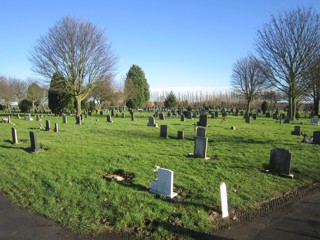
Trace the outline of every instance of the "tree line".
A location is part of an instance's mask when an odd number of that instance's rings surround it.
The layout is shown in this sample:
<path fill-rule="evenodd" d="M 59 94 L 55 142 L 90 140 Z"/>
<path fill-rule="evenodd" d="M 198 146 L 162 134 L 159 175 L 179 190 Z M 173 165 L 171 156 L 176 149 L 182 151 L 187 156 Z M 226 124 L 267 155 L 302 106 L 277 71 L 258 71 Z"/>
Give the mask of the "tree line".
<path fill-rule="evenodd" d="M 84 103 L 90 101 L 91 106 L 98 110 L 106 106 L 117 106 L 133 108 L 157 106 L 174 107 L 184 107 L 189 106 L 200 107 L 204 105 L 217 105 L 216 100 L 219 96 L 214 93 L 194 93 L 189 94 L 168 92 L 164 94 L 150 93 L 149 84 L 141 67 L 135 64 L 131 66 L 122 84 L 116 84 L 114 80 L 118 59 L 103 31 L 94 24 L 71 17 L 63 17 L 50 29 L 46 35 L 41 36 L 32 49 L 30 59 L 34 71 L 44 78 L 47 87 L 49 108 L 56 113 L 75 108 L 77 113 L 80 114 Z M 297 8 L 289 11 L 280 12 L 277 16 L 271 14 L 271 20 L 258 29 L 255 44 L 255 54 L 250 53 L 236 61 L 232 68 L 231 84 L 233 88 L 227 100 L 235 105 L 240 103 L 245 105 L 245 110 L 250 111 L 253 100 L 263 98 L 271 104 L 275 103 L 280 99 L 288 100 L 288 118 L 295 119 L 298 103 L 306 99 L 313 101 L 315 114 L 319 115 L 320 95 L 320 24 L 319 15 L 311 8 Z M 13 97 L 20 102 L 22 98 L 14 80 L 1 77 L 1 86 L 0 99 L 4 99 L 8 108 Z M 45 87 L 41 87 L 38 83 L 33 82 L 25 89 L 39 89 L 34 92 L 42 93 L 42 97 L 32 97 L 30 92 L 25 99 L 31 101 L 33 110 L 36 102 L 44 99 L 43 94 Z M 11 86 L 14 91 L 4 90 Z M 220 101 L 221 106 L 227 101 Z"/>

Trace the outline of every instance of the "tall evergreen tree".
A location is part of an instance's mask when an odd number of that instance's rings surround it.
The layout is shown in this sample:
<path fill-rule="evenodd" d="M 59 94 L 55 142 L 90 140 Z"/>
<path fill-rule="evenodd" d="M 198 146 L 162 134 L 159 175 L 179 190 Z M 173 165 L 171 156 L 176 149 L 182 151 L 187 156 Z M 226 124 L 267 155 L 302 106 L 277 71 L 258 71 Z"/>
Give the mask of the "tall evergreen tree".
<path fill-rule="evenodd" d="M 150 97 L 150 94 L 149 85 L 143 71 L 140 67 L 136 65 L 132 65 L 128 73 L 125 81 L 124 92 L 131 93 L 126 96 L 125 95 L 127 108 L 128 107 L 133 108 L 142 107 L 146 101 L 148 101 Z"/>
<path fill-rule="evenodd" d="M 48 93 L 48 103 L 49 107 L 53 113 L 56 113 L 63 112 L 63 110 L 69 106 L 72 106 L 73 102 L 72 96 L 66 89 L 66 81 L 65 81 L 63 76 L 59 73 L 55 73 L 52 78 L 50 83 L 50 87 Z"/>
<path fill-rule="evenodd" d="M 164 105 L 167 108 L 173 108 L 177 106 L 178 104 L 175 94 L 171 91 L 170 91 L 165 100 Z"/>

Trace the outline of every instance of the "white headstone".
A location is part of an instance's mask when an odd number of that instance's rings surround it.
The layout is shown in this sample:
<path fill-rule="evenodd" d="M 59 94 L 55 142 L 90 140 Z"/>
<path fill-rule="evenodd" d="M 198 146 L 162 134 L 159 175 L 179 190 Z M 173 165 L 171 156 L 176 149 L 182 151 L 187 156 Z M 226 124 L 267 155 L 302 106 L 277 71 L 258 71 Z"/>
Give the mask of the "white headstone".
<path fill-rule="evenodd" d="M 173 192 L 173 175 L 174 175 L 173 171 L 167 169 L 159 168 L 158 171 L 158 178 L 157 180 L 153 180 L 152 179 L 150 192 L 159 195 L 164 195 L 170 198 L 172 198 L 176 196 L 178 194 Z"/>
<path fill-rule="evenodd" d="M 222 214 L 222 218 L 225 218 L 229 216 L 228 209 L 228 205 L 227 192 L 226 185 L 223 181 L 220 185 L 221 204 Z"/>

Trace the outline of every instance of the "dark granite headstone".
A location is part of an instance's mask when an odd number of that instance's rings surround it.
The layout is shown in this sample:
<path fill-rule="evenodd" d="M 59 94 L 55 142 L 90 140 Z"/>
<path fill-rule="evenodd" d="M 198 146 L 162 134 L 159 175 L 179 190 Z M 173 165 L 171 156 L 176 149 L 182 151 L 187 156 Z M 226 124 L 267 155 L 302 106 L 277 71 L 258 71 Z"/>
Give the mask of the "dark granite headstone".
<path fill-rule="evenodd" d="M 155 123 L 155 118 L 153 117 L 149 117 L 149 123 L 148 121 L 147 126 L 158 127 L 158 125 L 159 124 Z"/>
<path fill-rule="evenodd" d="M 168 138 L 168 129 L 167 125 L 160 125 L 160 137 L 164 138 Z"/>
<path fill-rule="evenodd" d="M 199 120 L 200 121 L 196 124 L 199 126 L 206 127 L 208 126 L 208 116 L 206 115 L 200 115 Z"/>
<path fill-rule="evenodd" d="M 185 116 L 182 114 L 180 117 L 181 122 L 182 121 L 185 121 Z"/>
<path fill-rule="evenodd" d="M 245 121 L 246 123 L 250 123 L 251 121 L 251 117 L 250 116 L 246 116 Z"/>
<path fill-rule="evenodd" d="M 292 155 L 287 149 L 280 148 L 276 148 L 271 150 L 270 155 L 269 171 L 272 173 L 274 173 L 282 175 L 288 177 L 293 178 L 293 175 L 290 174 L 290 167 Z"/>
<path fill-rule="evenodd" d="M 313 134 L 313 143 L 316 144 L 320 144 L 320 131 L 314 131 Z"/>
<path fill-rule="evenodd" d="M 192 119 L 192 113 L 189 111 L 185 112 L 187 113 L 187 119 Z"/>
<path fill-rule="evenodd" d="M 81 125 L 81 118 L 78 114 L 76 117 L 76 124 Z"/>
<path fill-rule="evenodd" d="M 54 132 L 59 132 L 58 123 L 55 123 Z"/>
<path fill-rule="evenodd" d="M 111 115 L 107 115 L 107 122 L 112 122 L 110 123 L 114 122 L 112 120 L 112 116 Z"/>
<path fill-rule="evenodd" d="M 295 126 L 294 128 L 294 132 L 293 130 L 292 135 L 302 136 L 300 135 L 302 135 L 301 131 L 301 127 L 299 126 Z"/>
<path fill-rule="evenodd" d="M 194 155 L 195 157 L 206 158 L 207 150 L 208 138 L 200 137 L 196 137 L 195 140 L 194 151 Z"/>
<path fill-rule="evenodd" d="M 177 138 L 180 139 L 184 139 L 184 131 L 178 131 L 177 134 Z"/>
<path fill-rule="evenodd" d="M 63 123 L 65 123 L 66 125 L 67 121 L 67 116 L 63 115 Z"/>
<path fill-rule="evenodd" d="M 46 120 L 46 124 L 45 131 L 50 131 L 50 121 L 48 120 Z"/>
<path fill-rule="evenodd" d="M 197 130 L 197 137 L 206 137 L 206 128 L 202 127 L 198 127 Z"/>
<path fill-rule="evenodd" d="M 42 150 L 39 145 L 37 141 L 36 135 L 34 131 L 30 131 L 30 137 L 31 147 L 29 147 L 29 150 L 32 152 L 38 152 Z"/>
<path fill-rule="evenodd" d="M 159 120 L 165 120 L 165 117 L 163 113 L 160 113 L 159 116 Z"/>

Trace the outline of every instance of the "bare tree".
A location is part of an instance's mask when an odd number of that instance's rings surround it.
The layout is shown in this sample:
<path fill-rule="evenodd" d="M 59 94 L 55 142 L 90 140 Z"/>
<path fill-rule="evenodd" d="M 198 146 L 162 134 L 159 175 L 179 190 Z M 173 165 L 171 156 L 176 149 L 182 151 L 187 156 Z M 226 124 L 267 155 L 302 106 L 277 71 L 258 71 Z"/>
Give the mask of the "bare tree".
<path fill-rule="evenodd" d="M 264 74 L 262 70 L 261 63 L 254 56 L 250 55 L 248 57 L 244 57 L 239 60 L 234 64 L 233 69 L 232 79 L 231 83 L 234 89 L 238 94 L 246 99 L 246 112 L 248 113 L 250 110 L 250 105 L 255 98 L 259 95 L 262 89 L 266 83 L 266 79 Z"/>
<path fill-rule="evenodd" d="M 81 114 L 81 101 L 86 98 L 91 91 L 104 80 L 112 76 L 117 59 L 111 49 L 111 45 L 107 43 L 103 31 L 99 30 L 94 24 L 69 17 L 64 17 L 59 21 L 48 31 L 47 35 L 42 36 L 37 42 L 31 53 L 30 61 L 32 62 L 34 71 L 39 74 L 50 80 L 54 73 L 60 73 L 66 82 L 67 90 L 76 100 L 77 104 L 77 114 Z"/>
<path fill-rule="evenodd" d="M 315 115 L 320 115 L 320 55 L 318 58 L 310 68 L 309 71 L 309 82 L 310 86 L 311 96 L 313 100 L 314 104 L 313 108 Z"/>
<path fill-rule="evenodd" d="M 258 30 L 257 47 L 257 52 L 268 67 L 270 71 L 265 73 L 271 84 L 286 94 L 289 101 L 288 118 L 295 119 L 296 105 L 297 100 L 303 96 L 307 92 L 308 86 L 306 78 L 306 71 L 315 60 L 315 58 L 320 50 L 320 24 L 319 15 L 312 11 L 312 9 L 298 8 L 297 9 L 281 14 L 277 17 L 272 15 L 270 23 L 266 24 Z"/>
<path fill-rule="evenodd" d="M 11 110 L 11 102 L 15 100 L 15 95 L 12 86 L 6 77 L 0 76 L 0 99 L 4 100 L 6 106 L 6 110 L 10 112 Z"/>
<path fill-rule="evenodd" d="M 17 78 L 9 78 L 9 80 L 14 92 L 16 100 L 18 103 L 26 96 L 27 84 L 27 82 Z"/>
<path fill-rule="evenodd" d="M 112 97 L 114 93 L 113 84 L 112 80 L 110 78 L 106 78 L 106 79 L 100 81 L 99 83 L 100 84 L 95 86 L 90 94 L 91 98 L 92 96 L 94 100 L 97 104 L 96 105 L 96 110 L 100 110 L 102 106 L 102 104 L 110 100 Z"/>
<path fill-rule="evenodd" d="M 37 81 L 28 80 L 30 81 L 29 85 L 27 89 L 27 100 L 31 101 L 32 105 L 32 111 L 35 112 L 35 106 L 36 102 L 40 102 L 38 103 L 41 104 L 41 101 L 44 96 L 44 89 L 40 87 L 38 83 L 35 82 Z"/>

